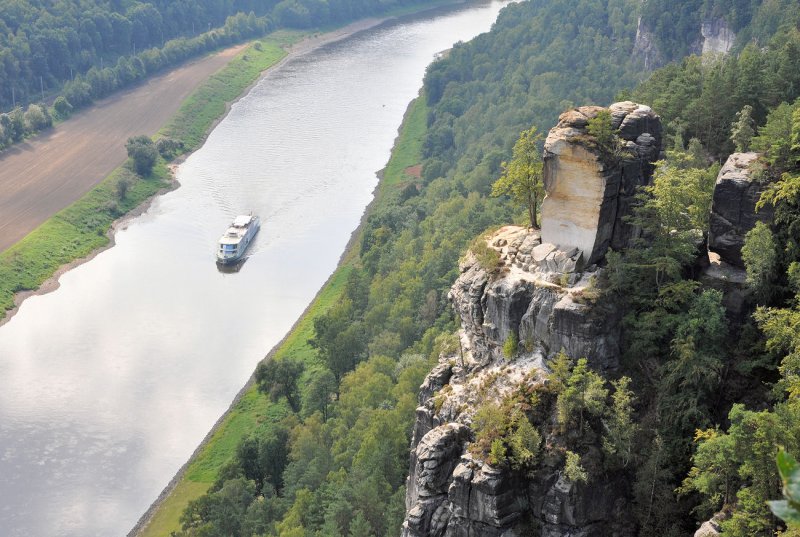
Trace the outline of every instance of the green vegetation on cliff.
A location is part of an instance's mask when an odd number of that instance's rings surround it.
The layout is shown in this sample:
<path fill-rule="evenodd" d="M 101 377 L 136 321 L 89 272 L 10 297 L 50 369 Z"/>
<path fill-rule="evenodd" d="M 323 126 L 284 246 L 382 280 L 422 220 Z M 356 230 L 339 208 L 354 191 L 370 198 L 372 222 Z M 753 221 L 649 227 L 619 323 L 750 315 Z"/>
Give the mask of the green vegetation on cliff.
<path fill-rule="evenodd" d="M 250 429 L 240 428 L 225 440 L 227 463 L 203 474 L 216 479 L 207 494 L 189 503 L 176 535 L 361 536 L 397 535 L 402 517 L 407 451 L 419 383 L 439 351 L 458 348 L 446 294 L 457 274 L 458 255 L 485 228 L 527 216 L 488 194 L 521 131 L 535 124 L 544 129 L 554 124 L 559 113 L 574 104 L 608 104 L 619 91 L 633 87 L 640 74 L 631 59 L 638 2 L 625 0 L 549 2 L 534 0 L 504 8 L 491 32 L 459 45 L 427 70 L 423 100 L 414 105 L 375 204 L 361 230 L 359 243 L 335 277 L 340 284 L 328 309 L 313 308 L 286 345 L 261 369 L 262 411 L 279 406 L 285 413 Z M 624 372 L 632 381 L 618 380 L 613 402 L 602 409 L 610 423 L 609 446 L 624 459 L 620 472 L 627 472 L 633 519 L 641 535 L 681 535 L 695 530 L 693 519 L 725 506 L 737 513 L 727 527 L 734 534 L 752 520 L 755 533 L 772 531 L 778 520 L 764 521 L 765 500 L 779 495 L 772 439 L 729 457 L 726 445 L 695 449 L 693 439 L 732 438 L 763 426 L 736 401 L 759 404 L 766 424 L 782 424 L 776 416 L 790 408 L 791 399 L 764 386 L 778 380 L 777 364 L 785 362 L 783 387 L 794 375 L 795 333 L 783 330 L 786 317 L 796 314 L 787 286 L 736 334 L 731 334 L 720 291 L 701 288 L 691 267 L 705 229 L 715 174 L 713 162 L 730 152 L 730 126 L 744 105 L 763 109 L 754 115 L 768 159 L 791 158 L 793 148 L 769 132 L 783 132 L 775 121 L 763 123 L 777 103 L 796 99 L 792 56 L 793 31 L 779 35 L 765 50 L 750 50 L 717 64 L 692 59 L 657 73 L 652 80 L 683 80 L 682 85 L 647 83 L 635 92 L 669 120 L 672 152 L 651 189 L 641 195 L 635 218 L 650 239 L 625 254 L 611 255 L 605 292 L 619 294 L 627 309 Z M 519 466 L 537 455 L 537 444 L 520 437 L 520 425 L 486 409 L 481 444 L 492 458 L 511 453 Z M 581 367 L 565 370 L 564 424 L 582 428 L 583 399 L 574 395 L 584 384 L 607 396 L 595 375 Z M 794 249 L 796 187 L 790 167 L 773 195 L 788 200 L 774 232 L 776 250 Z M 738 89 L 755 63 L 761 75 L 774 74 L 765 94 Z M 712 463 L 722 457 L 737 488 L 720 495 Z M 588 478 L 577 453 L 569 453 L 569 471 L 575 482 Z M 692 113 L 714 104 L 714 94 L 725 106 L 722 114 L 709 110 L 696 125 Z M 774 426 L 770 434 L 794 447 L 793 430 Z M 299 382 L 267 383 L 282 371 L 294 374 L 303 369 Z M 717 69 L 731 78 L 728 85 L 711 84 Z M 422 163 L 421 177 L 402 173 L 405 166 Z M 791 268 L 788 257 L 776 270 Z"/>

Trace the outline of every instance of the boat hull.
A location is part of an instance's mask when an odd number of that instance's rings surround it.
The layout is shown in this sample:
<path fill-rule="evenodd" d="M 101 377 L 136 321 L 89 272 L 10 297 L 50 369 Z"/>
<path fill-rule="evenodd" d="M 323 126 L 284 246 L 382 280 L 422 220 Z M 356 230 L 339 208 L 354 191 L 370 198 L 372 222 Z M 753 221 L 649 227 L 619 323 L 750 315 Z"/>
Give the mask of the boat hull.
<path fill-rule="evenodd" d="M 217 265 L 230 265 L 235 264 L 243 259 L 251 243 L 260 229 L 260 222 L 257 217 L 249 230 L 248 229 L 238 246 L 235 252 L 229 255 L 220 255 L 218 251 L 216 258 Z"/>

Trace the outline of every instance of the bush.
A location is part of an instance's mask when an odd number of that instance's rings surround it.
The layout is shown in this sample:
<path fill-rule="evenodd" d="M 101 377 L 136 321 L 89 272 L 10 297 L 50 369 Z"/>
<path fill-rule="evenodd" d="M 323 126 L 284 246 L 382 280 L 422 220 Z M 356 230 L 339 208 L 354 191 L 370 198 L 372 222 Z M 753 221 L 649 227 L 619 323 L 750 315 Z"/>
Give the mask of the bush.
<path fill-rule="evenodd" d="M 176 156 L 184 151 L 185 145 L 182 141 L 170 138 L 160 138 L 156 143 L 156 148 L 161 157 L 167 160 L 171 160 Z"/>
<path fill-rule="evenodd" d="M 510 332 L 503 345 L 503 354 L 506 359 L 511 359 L 515 357 L 518 351 L 518 337 L 516 332 Z"/>
<path fill-rule="evenodd" d="M 70 114 L 73 108 L 69 101 L 63 96 L 59 96 L 54 100 L 53 108 L 56 114 L 59 119 L 63 119 L 67 118 Z"/>
<path fill-rule="evenodd" d="M 574 483 L 586 483 L 588 480 L 588 472 L 580 465 L 580 455 L 571 451 L 566 451 L 565 455 L 566 455 L 564 471 L 565 478 Z"/>
<path fill-rule="evenodd" d="M 158 152 L 154 143 L 148 136 L 141 135 L 135 137 L 129 138 L 126 144 L 128 156 L 132 159 L 135 172 L 141 176 L 145 176 L 150 175 L 158 157 Z"/>
<path fill-rule="evenodd" d="M 120 201 L 124 201 L 131 185 L 131 181 L 125 177 L 120 177 L 115 186 L 117 196 Z"/>
<path fill-rule="evenodd" d="M 32 133 L 37 132 L 52 126 L 52 120 L 47 111 L 46 107 L 35 104 L 31 104 L 28 108 L 24 115 L 24 119 L 27 131 Z"/>
<path fill-rule="evenodd" d="M 480 235 L 473 243 L 470 248 L 470 249 L 477 259 L 480 265 L 488 272 L 494 272 L 500 267 L 500 256 L 499 252 L 489 246 L 484 235 Z"/>

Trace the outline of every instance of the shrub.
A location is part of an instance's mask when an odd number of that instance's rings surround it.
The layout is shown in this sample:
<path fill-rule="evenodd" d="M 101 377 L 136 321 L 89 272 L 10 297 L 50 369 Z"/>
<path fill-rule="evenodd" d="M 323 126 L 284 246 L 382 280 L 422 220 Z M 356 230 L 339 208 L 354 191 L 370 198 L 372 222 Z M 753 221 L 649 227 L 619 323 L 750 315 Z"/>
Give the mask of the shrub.
<path fill-rule="evenodd" d="M 518 337 L 516 332 L 512 331 L 509 334 L 504 343 L 503 348 L 503 354 L 506 359 L 511 359 L 515 357 L 518 351 Z"/>
<path fill-rule="evenodd" d="M 167 160 L 171 160 L 176 156 L 184 151 L 185 145 L 183 141 L 170 138 L 160 138 L 156 143 L 156 148 L 161 157 Z"/>
<path fill-rule="evenodd" d="M 151 173 L 158 156 L 158 152 L 154 143 L 149 137 L 142 135 L 129 138 L 126 144 L 127 154 L 132 160 L 134 169 L 137 174 L 141 176 L 146 176 Z"/>
<path fill-rule="evenodd" d="M 49 115 L 45 107 L 35 104 L 31 104 L 28 108 L 24 115 L 24 118 L 27 131 L 32 133 L 37 132 L 52 126 L 52 119 Z"/>
<path fill-rule="evenodd" d="M 584 483 L 588 482 L 588 472 L 580 465 L 580 455 L 571 451 L 567 450 L 565 454 L 566 455 L 564 471 L 564 474 L 567 479 L 574 483 Z"/>
<path fill-rule="evenodd" d="M 117 197 L 120 201 L 124 201 L 131 185 L 131 181 L 126 177 L 120 177 L 115 186 Z"/>
<path fill-rule="evenodd" d="M 58 96 L 55 100 L 53 104 L 53 108 L 56 114 L 59 119 L 63 119 L 67 118 L 70 114 L 73 108 L 69 101 L 63 96 Z"/>
<path fill-rule="evenodd" d="M 486 238 L 482 235 L 475 240 L 471 246 L 470 249 L 475 256 L 481 266 L 488 272 L 494 272 L 500 267 L 500 256 L 499 252 L 492 248 L 487 243 Z"/>

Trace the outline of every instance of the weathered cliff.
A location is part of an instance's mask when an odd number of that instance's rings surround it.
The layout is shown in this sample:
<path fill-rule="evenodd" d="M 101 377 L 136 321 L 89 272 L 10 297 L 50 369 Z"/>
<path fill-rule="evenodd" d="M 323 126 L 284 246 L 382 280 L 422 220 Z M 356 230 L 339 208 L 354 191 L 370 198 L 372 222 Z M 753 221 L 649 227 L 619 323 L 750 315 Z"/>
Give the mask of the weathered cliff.
<path fill-rule="evenodd" d="M 705 20 L 701 26 L 702 45 L 700 53 L 705 54 L 713 53 L 717 54 L 727 54 L 731 49 L 735 43 L 736 35 L 723 18 Z"/>
<path fill-rule="evenodd" d="M 698 29 L 697 36 L 689 45 L 688 49 L 691 54 L 727 54 L 732 48 L 736 40 L 736 35 L 723 17 L 703 19 Z M 659 40 L 648 22 L 639 17 L 632 52 L 632 58 L 636 61 L 640 62 L 645 70 L 654 70 L 666 64 L 670 59 L 659 46 Z"/>
<path fill-rule="evenodd" d="M 746 233 L 752 229 L 758 221 L 768 222 L 772 220 L 772 209 L 768 206 L 756 212 L 756 205 L 766 185 L 754 180 L 751 168 L 758 158 L 758 153 L 732 153 L 719 172 L 714 189 L 708 241 L 709 250 L 718 254 L 727 263 L 740 268 L 744 267 L 741 251 Z"/>
<path fill-rule="evenodd" d="M 542 205 L 542 240 L 563 248 L 577 248 L 582 254 L 580 265 L 588 266 L 602 259 L 609 247 L 620 249 L 628 247 L 638 232 L 623 219 L 629 214 L 635 190 L 651 181 L 654 162 L 659 158 L 662 134 L 661 120 L 649 107 L 627 101 L 613 104 L 609 109 L 612 120 L 612 127 L 619 135 L 604 145 L 588 134 L 589 121 L 596 117 L 603 108 L 590 106 L 573 109 L 561 115 L 558 124 L 550 132 L 544 145 L 544 180 L 547 194 Z"/>
<path fill-rule="evenodd" d="M 596 369 L 615 369 L 618 357 L 619 317 L 612 305 L 600 301 L 594 285 L 599 269 L 576 273 L 577 250 L 564 252 L 541 242 L 538 232 L 508 225 L 489 238 L 488 244 L 500 257 L 501 269 L 486 270 L 472 253 L 460 264 L 461 274 L 448 295 L 462 323 L 460 350 L 444 356 L 422 385 L 413 436 L 410 474 L 407 484 L 407 513 L 403 536 L 479 536 L 521 535 L 535 528 L 543 535 L 606 535 L 625 527 L 615 522 L 617 511 L 626 504 L 618 492 L 625 489 L 617 477 L 584 484 L 572 483 L 564 476 L 562 457 L 545 455 L 533 471 L 521 472 L 504 465 L 491 465 L 469 449 L 475 435 L 471 427 L 480 406 L 488 404 L 501 406 L 504 400 L 521 390 L 537 391 L 548 384 L 546 360 L 562 349 L 572 356 L 587 356 Z M 556 445 L 564 442 L 551 426 L 550 411 L 544 411 L 540 426 L 545 443 Z M 509 336 L 520 341 L 514 358 L 505 356 L 502 349 Z"/>
<path fill-rule="evenodd" d="M 650 182 L 661 143 L 661 120 L 647 107 L 626 101 L 610 106 L 612 128 L 620 134 L 604 145 L 588 133 L 588 124 L 603 108 L 587 106 L 564 113 L 549 134 L 545 146 L 543 221 L 541 232 L 509 225 L 488 236 L 480 260 L 470 251 L 460 263 L 460 273 L 448 296 L 461 323 L 458 348 L 444 354 L 421 388 L 413 434 L 403 537 L 444 536 L 454 537 L 515 535 L 572 536 L 631 535 L 630 518 L 622 515 L 628 507 L 628 475 L 606 462 L 596 428 L 581 426 L 580 432 L 556 426 L 556 398 L 548 363 L 562 351 L 573 359 L 586 358 L 591 369 L 612 374 L 618 368 L 621 312 L 596 288 L 603 269 L 598 266 L 609 247 L 625 248 L 639 233 L 625 221 L 636 189 Z M 523 435 L 515 441 L 527 443 L 525 462 L 487 452 L 486 421 L 494 411 L 496 420 L 505 421 L 506 433 Z M 565 468 L 565 456 L 574 449 L 589 472 L 603 475 L 603 479 L 572 480 Z"/>

